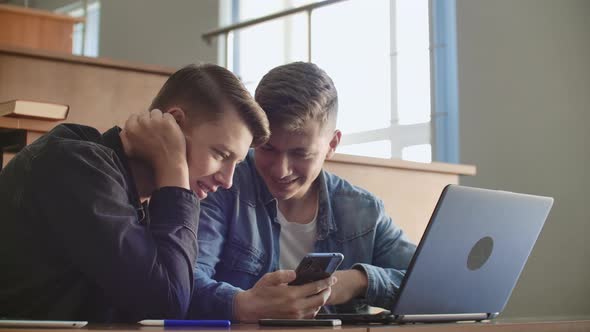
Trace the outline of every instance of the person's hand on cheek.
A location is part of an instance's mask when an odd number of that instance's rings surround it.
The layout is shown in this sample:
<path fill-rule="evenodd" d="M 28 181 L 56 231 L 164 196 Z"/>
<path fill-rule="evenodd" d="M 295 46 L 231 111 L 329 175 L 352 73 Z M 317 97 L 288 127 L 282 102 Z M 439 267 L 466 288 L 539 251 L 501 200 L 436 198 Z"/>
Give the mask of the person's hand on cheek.
<path fill-rule="evenodd" d="M 175 186 L 189 189 L 189 179 L 186 149 L 186 140 L 184 134 L 172 115 L 168 113 L 163 113 L 158 109 L 130 115 L 120 136 L 126 153 L 128 157 L 145 161 L 153 167 L 156 187 Z"/>

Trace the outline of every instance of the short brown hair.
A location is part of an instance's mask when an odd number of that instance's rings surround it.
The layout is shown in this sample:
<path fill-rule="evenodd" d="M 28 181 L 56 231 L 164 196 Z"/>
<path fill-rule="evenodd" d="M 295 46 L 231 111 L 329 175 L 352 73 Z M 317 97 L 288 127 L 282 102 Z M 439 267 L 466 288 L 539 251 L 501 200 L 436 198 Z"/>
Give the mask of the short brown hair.
<path fill-rule="evenodd" d="M 152 102 L 150 109 L 157 108 L 164 111 L 174 106 L 182 107 L 189 115 L 199 119 L 212 120 L 218 120 L 223 114 L 223 102 L 229 102 L 237 111 L 239 116 L 244 122 L 253 136 L 252 146 L 255 147 L 266 142 L 270 136 L 270 132 L 268 120 L 264 112 L 237 77 L 227 69 L 216 65 L 210 64 L 195 65 L 191 64 L 180 69 L 170 76 Z"/>
<path fill-rule="evenodd" d="M 333 82 L 326 72 L 313 63 L 301 62 L 295 62 L 274 68 L 263 77 L 255 91 L 255 99 L 267 115 L 270 123 L 274 126 L 279 126 L 288 130 L 297 130 L 303 127 L 308 120 L 319 121 L 322 127 L 328 122 L 335 124 L 337 116 L 338 104 L 337 92 Z"/>

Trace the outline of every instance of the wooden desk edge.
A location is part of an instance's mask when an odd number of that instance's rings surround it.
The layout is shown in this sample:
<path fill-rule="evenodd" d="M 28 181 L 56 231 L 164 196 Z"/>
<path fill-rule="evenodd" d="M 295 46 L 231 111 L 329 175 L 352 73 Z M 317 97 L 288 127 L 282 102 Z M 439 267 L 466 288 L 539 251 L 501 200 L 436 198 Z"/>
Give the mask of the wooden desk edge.
<path fill-rule="evenodd" d="M 168 76 L 175 72 L 176 69 L 162 66 L 142 64 L 138 64 L 101 57 L 97 58 L 82 56 L 56 52 L 23 48 L 16 47 L 0 43 L 0 54 L 20 56 L 43 59 L 86 65 L 132 71 Z"/>
<path fill-rule="evenodd" d="M 397 159 L 386 159 L 340 154 L 336 153 L 328 162 L 341 163 L 362 165 L 411 170 L 428 172 L 443 173 L 459 175 L 476 175 L 476 166 L 472 165 L 453 164 L 437 162 L 427 163 L 423 163 L 408 161 Z"/>
<path fill-rule="evenodd" d="M 263 327 L 256 324 L 235 324 L 230 328 L 221 330 L 229 331 L 233 330 L 238 331 L 278 331 L 287 330 L 300 332 L 324 330 L 346 330 L 346 332 L 377 332 L 413 330 L 418 331 L 448 332 L 459 330 L 467 331 L 474 330 L 495 330 L 504 332 L 509 331 L 590 331 L 590 319 L 582 319 L 584 320 L 532 321 L 513 322 L 503 321 L 496 321 L 481 323 L 455 323 L 433 324 L 381 325 L 344 325 L 340 327 Z M 50 329 L 54 332 L 71 332 L 83 330 L 119 332 L 128 331 L 166 331 L 165 327 L 145 327 L 134 324 L 90 324 L 80 329 L 64 328 Z M 26 329 L 18 328 L 0 327 L 0 332 L 21 332 Z M 47 328 L 27 328 L 26 331 L 43 332 L 48 332 Z M 199 328 L 199 331 L 218 331 L 221 329 L 209 328 Z"/>

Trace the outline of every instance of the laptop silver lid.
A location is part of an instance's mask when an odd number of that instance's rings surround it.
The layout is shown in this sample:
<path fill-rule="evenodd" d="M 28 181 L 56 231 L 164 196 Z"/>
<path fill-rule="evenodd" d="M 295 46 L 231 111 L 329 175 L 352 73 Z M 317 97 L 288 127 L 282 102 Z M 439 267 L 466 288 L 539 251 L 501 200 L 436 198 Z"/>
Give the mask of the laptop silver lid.
<path fill-rule="evenodd" d="M 392 313 L 397 316 L 413 317 L 417 315 L 461 315 L 474 313 L 488 315 L 501 312 L 505 306 L 547 217 L 553 202 L 553 198 L 452 185 L 448 185 L 443 192 L 408 270 Z"/>

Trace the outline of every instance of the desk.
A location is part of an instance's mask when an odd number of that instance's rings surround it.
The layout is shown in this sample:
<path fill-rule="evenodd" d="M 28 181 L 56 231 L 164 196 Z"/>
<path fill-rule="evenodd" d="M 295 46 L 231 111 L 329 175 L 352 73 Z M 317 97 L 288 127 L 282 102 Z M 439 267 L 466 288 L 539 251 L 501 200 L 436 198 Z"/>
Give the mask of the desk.
<path fill-rule="evenodd" d="M 554 321 L 548 320 L 522 321 L 506 321 L 498 320 L 490 322 L 478 323 L 457 323 L 435 324 L 415 324 L 395 326 L 370 326 L 366 332 L 399 332 L 403 331 L 422 332 L 465 332 L 469 331 L 482 332 L 525 332 L 529 331 L 542 332 L 556 331 L 559 332 L 563 331 L 574 332 L 590 331 L 590 319 L 585 320 L 558 320 Z"/>
<path fill-rule="evenodd" d="M 324 330 L 338 330 L 348 332 L 398 332 L 402 331 L 425 332 L 477 331 L 508 332 L 517 332 L 536 331 L 540 332 L 559 331 L 577 332 L 590 331 L 590 318 L 581 320 L 563 320 L 505 321 L 500 320 L 486 323 L 463 323 L 429 324 L 385 325 L 362 325 L 357 326 L 351 325 L 339 327 L 307 327 L 303 328 L 289 327 L 262 327 L 255 324 L 234 324 L 231 329 L 215 328 L 176 328 L 148 327 L 136 325 L 109 325 L 93 324 L 81 329 L 46 329 L 0 328 L 0 332 L 21 332 L 25 331 L 40 332 L 73 332 L 77 331 L 114 332 L 137 331 L 149 332 L 170 331 L 206 331 L 210 332 L 231 331 L 266 331 L 270 332 L 287 330 L 299 332 L 304 332 Z"/>

